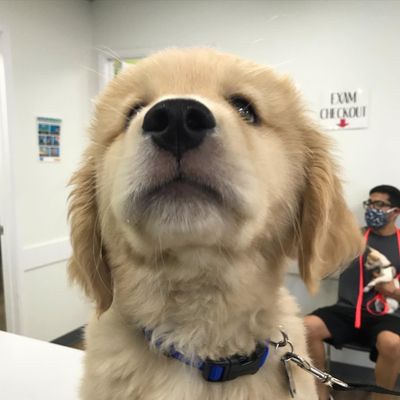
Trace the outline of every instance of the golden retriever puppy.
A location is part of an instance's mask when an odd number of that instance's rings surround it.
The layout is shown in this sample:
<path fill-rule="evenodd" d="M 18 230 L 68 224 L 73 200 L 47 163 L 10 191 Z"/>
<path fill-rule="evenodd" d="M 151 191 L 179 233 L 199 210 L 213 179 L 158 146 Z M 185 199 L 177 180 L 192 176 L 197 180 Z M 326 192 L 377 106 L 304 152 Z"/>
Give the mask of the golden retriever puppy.
<path fill-rule="evenodd" d="M 301 276 L 310 290 L 316 289 L 318 279 L 346 263 L 362 251 L 362 241 L 356 224 L 345 205 L 340 184 L 328 148 L 328 141 L 305 116 L 298 94 L 288 79 L 263 66 L 208 49 L 187 49 L 161 52 L 124 71 L 110 83 L 98 100 L 91 131 L 91 140 L 80 169 L 74 174 L 70 209 L 73 255 L 70 261 L 70 274 L 96 303 L 98 311 L 87 328 L 87 353 L 81 395 L 84 400 L 258 400 L 290 399 L 289 387 L 280 358 L 289 348 L 268 348 L 269 340 L 280 341 L 279 326 L 284 328 L 299 355 L 306 356 L 304 331 L 298 307 L 283 287 L 285 264 L 289 257 L 297 257 Z M 298 400 L 316 400 L 313 377 L 296 366 L 292 366 Z"/>

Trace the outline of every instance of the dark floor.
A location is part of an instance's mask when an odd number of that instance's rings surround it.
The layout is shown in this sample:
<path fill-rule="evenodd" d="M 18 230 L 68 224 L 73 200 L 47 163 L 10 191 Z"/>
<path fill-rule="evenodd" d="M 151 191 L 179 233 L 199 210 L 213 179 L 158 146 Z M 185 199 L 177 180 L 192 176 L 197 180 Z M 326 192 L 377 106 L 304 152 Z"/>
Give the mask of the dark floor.
<path fill-rule="evenodd" d="M 335 377 L 339 378 L 347 383 L 356 383 L 375 384 L 374 372 L 373 369 L 357 366 L 340 363 L 331 362 L 331 374 Z M 364 392 L 356 391 L 351 391 L 349 392 L 334 392 L 333 395 L 335 400 L 366 400 L 370 398 L 368 393 Z M 399 379 L 396 386 L 396 390 L 400 390 L 400 379 Z"/>
<path fill-rule="evenodd" d="M 342 380 L 347 383 L 354 382 L 360 382 L 372 384 L 374 383 L 374 373 L 372 369 L 340 363 L 331 362 L 331 369 L 330 373 L 335 377 Z M 369 399 L 369 394 L 365 392 L 352 392 L 333 392 L 334 400 L 365 400 Z"/>
<path fill-rule="evenodd" d="M 62 336 L 52 341 L 52 343 L 53 343 L 69 347 L 71 347 L 83 350 L 85 349 L 84 336 L 84 327 L 81 327 Z"/>
<path fill-rule="evenodd" d="M 334 400 L 370 400 L 370 396 L 368 393 L 360 392 L 334 392 L 333 391 L 332 396 L 334 396 Z"/>

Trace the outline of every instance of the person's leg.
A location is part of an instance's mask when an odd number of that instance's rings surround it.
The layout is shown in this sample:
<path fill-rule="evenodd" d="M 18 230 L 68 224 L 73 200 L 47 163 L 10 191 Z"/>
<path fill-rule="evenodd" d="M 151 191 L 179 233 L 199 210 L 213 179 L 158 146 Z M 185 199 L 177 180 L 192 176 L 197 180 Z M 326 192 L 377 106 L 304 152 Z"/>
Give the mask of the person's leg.
<path fill-rule="evenodd" d="M 326 355 L 324 345 L 324 339 L 331 338 L 331 334 L 328 329 L 326 325 L 322 319 L 315 315 L 309 315 L 304 318 L 304 323 L 306 328 L 309 353 L 313 363 L 316 367 L 322 370 L 325 370 Z M 329 400 L 329 387 L 317 381 L 317 389 L 319 400 Z"/>
<path fill-rule="evenodd" d="M 354 337 L 355 333 L 354 324 L 354 308 L 336 304 L 331 306 L 319 308 L 310 315 L 305 317 L 304 322 L 306 329 L 309 352 L 312 359 L 312 363 L 321 370 L 325 370 L 325 364 L 326 360 L 325 355 L 324 340 L 329 339 L 334 346 L 341 346 L 341 344 L 351 341 Z M 329 387 L 316 380 L 318 394 L 320 400 L 325 400 L 329 399 Z M 376 342 L 371 338 L 374 344 Z"/>
<path fill-rule="evenodd" d="M 378 355 L 375 368 L 375 376 L 377 385 L 390 389 L 394 389 L 399 371 L 400 363 L 400 336 L 396 333 L 384 330 L 380 332 L 377 337 L 376 344 Z M 388 400 L 393 398 L 391 395 L 384 395 L 374 394 L 371 400 Z"/>

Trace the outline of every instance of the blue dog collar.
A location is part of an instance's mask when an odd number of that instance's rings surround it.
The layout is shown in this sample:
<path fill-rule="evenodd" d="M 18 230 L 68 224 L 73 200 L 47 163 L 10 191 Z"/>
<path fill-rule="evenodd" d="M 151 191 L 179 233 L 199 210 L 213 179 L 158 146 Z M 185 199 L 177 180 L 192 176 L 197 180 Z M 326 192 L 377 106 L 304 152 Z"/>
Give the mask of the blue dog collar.
<path fill-rule="evenodd" d="M 258 343 L 254 352 L 248 356 L 238 355 L 234 355 L 228 358 L 217 360 L 212 360 L 208 358 L 204 360 L 199 358 L 191 359 L 190 360 L 172 346 L 171 346 L 163 353 L 167 356 L 178 360 L 189 366 L 196 368 L 201 372 L 204 379 L 210 382 L 222 382 L 232 380 L 244 375 L 254 374 L 264 365 L 269 353 L 269 340 L 264 343 Z M 151 341 L 152 331 L 144 329 L 145 338 L 149 341 Z M 157 348 L 161 347 L 162 342 L 159 341 L 154 344 Z"/>

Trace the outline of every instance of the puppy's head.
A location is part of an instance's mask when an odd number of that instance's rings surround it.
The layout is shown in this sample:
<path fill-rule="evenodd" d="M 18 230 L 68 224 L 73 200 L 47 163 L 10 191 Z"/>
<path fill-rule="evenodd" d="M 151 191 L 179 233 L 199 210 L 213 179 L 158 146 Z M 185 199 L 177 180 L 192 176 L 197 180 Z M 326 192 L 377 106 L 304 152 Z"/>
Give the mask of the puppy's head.
<path fill-rule="evenodd" d="M 379 272 L 381 269 L 390 265 L 391 265 L 390 261 L 388 260 L 386 256 L 375 249 L 371 247 L 368 247 L 368 249 L 367 256 L 365 262 L 365 267 L 367 270 L 371 270 L 375 272 Z"/>
<path fill-rule="evenodd" d="M 344 204 L 341 187 L 329 151 L 329 143 L 306 118 L 296 91 L 288 79 L 278 75 L 268 68 L 228 55 L 205 49 L 191 50 L 169 50 L 153 56 L 126 70 L 113 80 L 99 99 L 91 132 L 91 143 L 85 155 L 83 167 L 73 177 L 74 188 L 71 201 L 72 241 L 74 252 L 70 265 L 71 274 L 97 302 L 100 310 L 107 308 L 112 300 L 112 272 L 103 254 L 116 247 L 144 256 L 160 251 L 192 247 L 215 247 L 234 252 L 263 248 L 265 256 L 276 260 L 288 255 L 298 254 L 301 275 L 311 290 L 315 286 L 316 278 L 352 258 L 361 250 L 361 242 L 355 222 Z"/>

